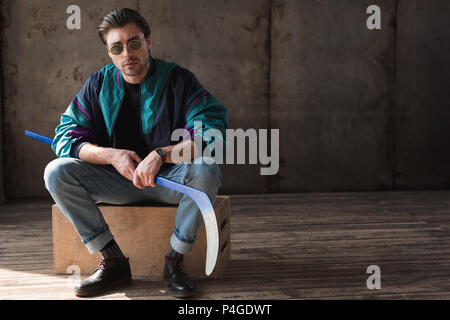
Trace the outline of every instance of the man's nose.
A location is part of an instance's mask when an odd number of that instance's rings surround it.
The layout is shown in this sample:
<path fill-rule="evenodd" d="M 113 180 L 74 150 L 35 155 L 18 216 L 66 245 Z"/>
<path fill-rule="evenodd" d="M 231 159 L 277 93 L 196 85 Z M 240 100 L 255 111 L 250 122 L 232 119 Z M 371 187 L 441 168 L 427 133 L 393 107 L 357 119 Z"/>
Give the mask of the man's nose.
<path fill-rule="evenodd" d="M 132 55 L 132 51 L 128 49 L 127 45 L 126 47 L 125 45 L 122 53 L 124 57 L 128 57 Z"/>

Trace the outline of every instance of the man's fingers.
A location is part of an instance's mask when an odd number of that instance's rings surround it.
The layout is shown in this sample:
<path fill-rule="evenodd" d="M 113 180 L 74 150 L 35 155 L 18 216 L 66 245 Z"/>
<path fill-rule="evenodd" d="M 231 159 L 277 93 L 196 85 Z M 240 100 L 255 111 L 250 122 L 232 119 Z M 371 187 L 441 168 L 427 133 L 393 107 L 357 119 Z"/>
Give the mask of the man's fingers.
<path fill-rule="evenodd" d="M 154 175 L 150 175 L 148 179 L 150 181 L 148 181 L 150 186 L 153 187 L 155 187 L 156 186 L 155 181 L 155 177 Z"/>
<path fill-rule="evenodd" d="M 145 171 L 140 175 L 140 179 L 145 186 L 148 186 L 155 187 L 154 175 L 147 171 Z"/>
<path fill-rule="evenodd" d="M 134 160 L 139 164 L 141 161 L 142 163 L 142 160 L 137 153 L 133 152 L 132 154 L 131 152 L 131 156 L 133 159 Z"/>
<path fill-rule="evenodd" d="M 130 162 L 125 169 L 126 178 L 131 181 L 133 181 L 135 170 L 134 164 L 131 162 Z"/>
<path fill-rule="evenodd" d="M 147 186 L 153 186 L 151 187 L 155 186 L 152 184 L 151 176 L 149 174 L 145 174 L 144 178 L 143 176 L 142 178 L 142 182 Z"/>
<path fill-rule="evenodd" d="M 134 172 L 131 170 L 129 170 L 127 176 L 126 176 L 128 180 L 133 181 L 134 176 Z"/>
<path fill-rule="evenodd" d="M 155 178 L 156 173 L 152 173 L 156 170 L 154 162 L 153 164 L 147 157 L 143 162 L 140 158 L 135 152 L 129 154 L 138 164 L 135 170 L 133 178 L 133 184 L 137 187 L 142 189 L 147 186 L 156 187 Z"/>
<path fill-rule="evenodd" d="M 156 185 L 155 183 L 154 176 L 153 176 L 149 174 L 144 174 L 141 178 L 140 180 L 142 181 L 143 185 L 148 186 L 155 187 Z"/>
<path fill-rule="evenodd" d="M 132 179 L 133 183 L 136 187 L 140 189 L 144 189 L 144 185 L 142 183 L 137 173 L 137 171 L 135 171 L 135 172 Z"/>

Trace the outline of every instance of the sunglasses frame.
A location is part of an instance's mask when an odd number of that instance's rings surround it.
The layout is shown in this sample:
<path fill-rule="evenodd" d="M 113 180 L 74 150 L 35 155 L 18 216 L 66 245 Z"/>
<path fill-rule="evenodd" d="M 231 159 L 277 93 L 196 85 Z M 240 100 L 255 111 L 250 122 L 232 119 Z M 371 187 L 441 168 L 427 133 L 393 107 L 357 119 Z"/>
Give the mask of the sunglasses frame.
<path fill-rule="evenodd" d="M 139 51 L 143 46 L 143 44 L 141 40 L 139 39 L 133 39 L 127 43 L 127 49 L 130 51 L 134 51 L 132 52 Z M 123 52 L 124 48 L 123 44 L 115 44 L 109 48 L 109 52 L 114 55 L 121 55 Z M 139 43 L 139 48 L 135 49 L 131 48 L 130 45 L 134 43 Z M 121 48 L 120 52 L 116 53 L 115 53 L 111 50 L 116 47 L 121 47 Z"/>

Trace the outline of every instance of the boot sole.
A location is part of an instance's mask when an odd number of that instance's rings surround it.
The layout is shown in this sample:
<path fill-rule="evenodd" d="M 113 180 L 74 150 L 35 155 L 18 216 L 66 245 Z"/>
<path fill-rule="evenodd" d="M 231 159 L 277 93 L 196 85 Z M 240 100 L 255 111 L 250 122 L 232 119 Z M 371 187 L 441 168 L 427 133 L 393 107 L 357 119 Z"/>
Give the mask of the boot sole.
<path fill-rule="evenodd" d="M 169 289 L 169 293 L 173 296 L 177 298 L 188 298 L 196 296 L 198 293 L 198 289 L 194 289 L 196 290 L 193 292 L 189 292 L 181 293 L 183 292 L 178 292 L 171 290 L 170 285 L 170 284 L 169 280 L 165 279 L 164 279 L 166 284 Z"/>
<path fill-rule="evenodd" d="M 132 281 L 131 277 L 130 279 L 122 279 L 112 282 L 106 286 L 104 287 L 93 290 L 87 291 L 82 291 L 74 290 L 77 297 L 89 297 L 108 293 L 110 291 L 117 288 L 130 286 L 132 282 Z"/>

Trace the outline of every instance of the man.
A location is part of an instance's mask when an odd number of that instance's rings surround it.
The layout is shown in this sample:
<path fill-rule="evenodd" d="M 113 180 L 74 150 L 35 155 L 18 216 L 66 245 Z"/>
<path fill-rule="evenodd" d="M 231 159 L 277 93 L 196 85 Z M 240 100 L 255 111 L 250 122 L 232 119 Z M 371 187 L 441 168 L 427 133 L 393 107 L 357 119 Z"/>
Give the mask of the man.
<path fill-rule="evenodd" d="M 149 26 L 143 17 L 135 10 L 119 8 L 107 14 L 100 22 L 99 35 L 104 44 L 113 63 L 92 74 L 61 117 L 52 146 L 58 158 L 47 164 L 44 175 L 45 185 L 56 203 L 74 226 L 91 254 L 100 251 L 103 256 L 97 269 L 92 275 L 75 287 L 76 296 L 89 296 L 102 293 L 111 288 L 132 282 L 129 262 L 116 242 L 95 202 L 126 204 L 148 201 L 175 204 L 179 204 L 172 236 L 165 258 L 164 277 L 167 281 L 172 294 L 177 297 L 190 297 L 196 293 L 196 288 L 183 265 L 183 255 L 190 252 L 203 220 L 199 209 L 190 198 L 180 193 L 155 185 L 156 174 L 205 191 L 213 202 L 222 183 L 222 176 L 217 164 L 203 161 L 189 161 L 198 155 L 207 144 L 199 147 L 193 142 L 194 136 L 201 135 L 209 128 L 217 129 L 224 133 L 228 124 L 226 108 L 206 91 L 191 72 L 175 64 L 153 58 L 150 53 L 151 41 Z M 188 138 L 180 142 L 171 142 L 171 132 L 181 128 L 186 130 Z M 201 121 L 202 127 L 194 127 L 194 122 Z"/>

